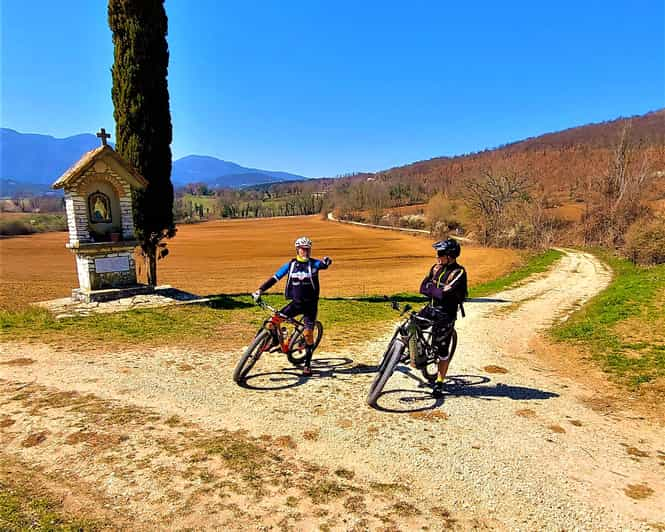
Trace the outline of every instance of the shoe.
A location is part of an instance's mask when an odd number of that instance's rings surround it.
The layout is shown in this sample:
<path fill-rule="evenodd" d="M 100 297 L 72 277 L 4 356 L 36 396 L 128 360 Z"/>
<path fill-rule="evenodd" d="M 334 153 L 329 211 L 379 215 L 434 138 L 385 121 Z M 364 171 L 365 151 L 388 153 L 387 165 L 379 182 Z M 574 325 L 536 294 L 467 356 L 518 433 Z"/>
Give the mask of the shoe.
<path fill-rule="evenodd" d="M 307 377 L 312 376 L 312 371 L 311 367 L 307 366 L 305 366 L 304 365 L 302 374 Z"/>
<path fill-rule="evenodd" d="M 432 395 L 435 397 L 441 397 L 444 395 L 445 389 L 445 385 L 444 381 L 436 381 L 433 386 L 432 389 Z"/>

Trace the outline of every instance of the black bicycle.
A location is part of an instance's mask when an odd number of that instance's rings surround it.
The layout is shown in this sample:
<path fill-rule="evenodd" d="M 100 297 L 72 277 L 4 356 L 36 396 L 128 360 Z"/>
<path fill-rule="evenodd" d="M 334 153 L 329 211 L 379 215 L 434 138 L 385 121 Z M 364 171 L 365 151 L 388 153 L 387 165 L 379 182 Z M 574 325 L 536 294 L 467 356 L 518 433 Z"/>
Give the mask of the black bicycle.
<path fill-rule="evenodd" d="M 281 352 L 285 354 L 291 364 L 298 366 L 304 362 L 306 355 L 306 343 L 304 335 L 304 324 L 300 321 L 290 318 L 260 299 L 256 303 L 263 308 L 271 312 L 271 316 L 266 318 L 253 339 L 236 365 L 233 375 L 233 380 L 237 383 L 244 381 L 250 371 L 264 353 L 269 352 Z M 323 334 L 323 326 L 320 321 L 315 321 L 313 350 L 319 345 Z"/>
<path fill-rule="evenodd" d="M 367 404 L 374 406 L 383 389 L 399 363 L 405 363 L 416 369 L 420 370 L 425 378 L 430 382 L 434 382 L 438 374 L 438 358 L 432 345 L 432 330 L 433 320 L 420 316 L 407 304 L 401 309 L 397 301 L 391 301 L 393 309 L 401 312 L 401 317 L 408 313 L 406 318 L 397 328 L 382 358 L 376 375 L 370 388 L 367 398 Z M 457 344 L 457 333 L 452 322 L 447 330 L 442 333 L 450 335 L 448 344 L 449 358 L 453 357 Z"/>

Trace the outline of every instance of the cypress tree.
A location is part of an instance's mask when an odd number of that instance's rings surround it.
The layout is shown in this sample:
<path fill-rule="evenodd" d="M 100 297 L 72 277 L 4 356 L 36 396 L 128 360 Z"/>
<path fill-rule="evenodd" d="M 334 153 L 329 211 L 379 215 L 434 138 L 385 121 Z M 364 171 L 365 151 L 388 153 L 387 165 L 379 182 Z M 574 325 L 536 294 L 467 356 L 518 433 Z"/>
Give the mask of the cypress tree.
<path fill-rule="evenodd" d="M 165 257 L 168 252 L 164 239 L 173 237 L 176 231 L 173 215 L 174 190 L 170 179 L 172 159 L 171 151 L 172 131 L 167 80 L 169 56 L 168 45 L 166 39 L 168 23 L 163 0 L 108 0 L 108 22 L 113 35 L 114 53 L 112 97 L 116 127 L 116 150 L 150 182 L 146 189 L 135 193 L 134 201 L 135 223 L 143 254 L 148 266 L 148 283 L 154 286 L 157 282 L 157 259 Z"/>

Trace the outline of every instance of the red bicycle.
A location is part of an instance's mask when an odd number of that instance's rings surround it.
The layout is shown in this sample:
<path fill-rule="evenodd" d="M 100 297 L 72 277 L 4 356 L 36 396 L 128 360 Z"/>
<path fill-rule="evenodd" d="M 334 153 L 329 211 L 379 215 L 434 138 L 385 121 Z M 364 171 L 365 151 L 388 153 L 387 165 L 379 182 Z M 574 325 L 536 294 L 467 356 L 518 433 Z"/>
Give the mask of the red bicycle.
<path fill-rule="evenodd" d="M 304 362 L 306 355 L 306 343 L 304 335 L 304 324 L 300 321 L 285 315 L 260 299 L 256 303 L 263 308 L 271 312 L 271 316 L 265 319 L 262 325 L 238 362 L 233 373 L 233 380 L 237 383 L 243 382 L 253 367 L 264 353 L 280 352 L 286 355 L 290 363 L 297 366 Z M 323 324 L 316 320 L 314 330 L 314 339 L 313 350 L 319 345 L 323 334 Z"/>

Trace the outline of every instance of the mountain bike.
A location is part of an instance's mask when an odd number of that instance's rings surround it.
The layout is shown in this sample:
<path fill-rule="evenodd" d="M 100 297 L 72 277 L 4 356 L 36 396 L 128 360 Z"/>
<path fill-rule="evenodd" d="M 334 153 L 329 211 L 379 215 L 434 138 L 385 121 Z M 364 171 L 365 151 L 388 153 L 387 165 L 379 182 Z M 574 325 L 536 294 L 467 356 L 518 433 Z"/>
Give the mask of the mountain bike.
<path fill-rule="evenodd" d="M 280 352 L 286 355 L 290 363 L 296 366 L 304 362 L 306 355 L 306 343 L 304 335 L 305 324 L 280 312 L 260 299 L 256 303 L 272 315 L 265 319 L 255 336 L 236 365 L 233 375 L 233 380 L 237 383 L 244 381 L 250 371 L 264 353 Z M 323 332 L 323 324 L 316 320 L 313 333 L 314 337 L 313 350 L 319 345 Z"/>
<path fill-rule="evenodd" d="M 418 315 L 408 303 L 401 309 L 397 301 L 392 301 L 392 308 L 401 312 L 400 316 L 408 315 L 405 319 L 396 329 L 381 360 L 377 373 L 370 388 L 367 398 L 367 404 L 374 406 L 383 389 L 399 363 L 408 364 L 412 367 L 421 371 L 426 380 L 433 383 L 436 379 L 438 372 L 438 357 L 432 344 L 432 326 L 434 321 Z M 450 323 L 443 333 L 449 335 L 448 348 L 449 356 L 452 360 L 457 344 L 457 333 L 454 327 L 454 323 Z"/>

